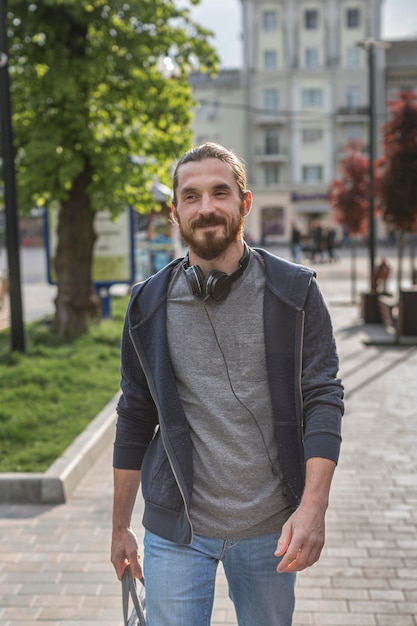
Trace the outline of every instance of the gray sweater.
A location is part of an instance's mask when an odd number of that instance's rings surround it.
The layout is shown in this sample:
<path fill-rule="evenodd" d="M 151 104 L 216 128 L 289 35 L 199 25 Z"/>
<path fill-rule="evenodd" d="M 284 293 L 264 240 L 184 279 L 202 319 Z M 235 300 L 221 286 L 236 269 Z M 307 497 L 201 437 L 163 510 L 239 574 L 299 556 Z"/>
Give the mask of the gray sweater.
<path fill-rule="evenodd" d="M 191 295 L 181 267 L 174 272 L 168 295 L 167 316 L 168 340 L 172 363 L 180 397 L 190 426 L 193 449 L 194 480 L 190 514 L 194 530 L 199 535 L 227 539 L 235 539 L 272 533 L 281 528 L 291 511 L 283 490 L 277 443 L 274 432 L 272 405 L 268 386 L 265 353 L 263 313 L 263 297 L 265 282 L 265 272 L 262 257 L 254 252 L 244 273 L 233 285 L 230 293 L 225 300 L 218 302 L 212 300 L 204 301 Z"/>

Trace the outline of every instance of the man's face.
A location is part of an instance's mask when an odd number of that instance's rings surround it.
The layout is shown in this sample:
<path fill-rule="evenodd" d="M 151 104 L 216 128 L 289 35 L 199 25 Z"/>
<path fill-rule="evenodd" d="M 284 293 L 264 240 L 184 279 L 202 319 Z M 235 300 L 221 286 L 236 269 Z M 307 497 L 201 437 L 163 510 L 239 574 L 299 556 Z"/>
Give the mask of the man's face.
<path fill-rule="evenodd" d="M 240 197 L 239 189 L 229 165 L 216 158 L 210 158 L 202 161 L 185 163 L 178 169 L 177 206 L 172 208 L 173 214 L 179 225 L 180 232 L 184 240 L 192 252 L 199 257 L 206 260 L 214 259 L 223 253 L 229 245 L 239 239 L 243 231 L 244 218 L 250 207 L 250 203 Z"/>

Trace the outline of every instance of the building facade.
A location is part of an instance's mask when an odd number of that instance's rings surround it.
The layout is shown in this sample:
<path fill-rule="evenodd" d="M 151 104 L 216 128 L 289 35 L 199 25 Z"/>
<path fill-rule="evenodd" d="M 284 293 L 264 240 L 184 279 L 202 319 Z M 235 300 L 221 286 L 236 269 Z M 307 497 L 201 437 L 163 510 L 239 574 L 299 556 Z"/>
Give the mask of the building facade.
<path fill-rule="evenodd" d="M 406 40 L 392 41 L 386 52 L 386 97 L 388 101 L 396 100 L 399 92 L 408 91 L 417 93 L 417 39 L 408 39 Z"/>
<path fill-rule="evenodd" d="M 202 139 L 218 141 L 235 150 L 246 161 L 250 189 L 254 192 L 255 204 L 246 224 L 254 240 L 264 243 L 289 241 L 292 223 L 296 221 L 305 238 L 309 236 L 312 224 L 318 222 L 331 223 L 331 214 L 326 192 L 329 184 L 337 175 L 344 146 L 354 139 L 369 144 L 369 58 L 363 44 L 368 38 L 379 39 L 381 30 L 381 7 L 383 0 L 242 0 L 243 68 L 240 72 L 225 72 L 221 90 L 209 77 L 191 78 L 195 97 L 200 104 L 196 109 L 194 131 L 196 144 Z M 376 51 L 374 67 L 377 117 L 381 117 L 385 108 L 384 85 L 384 51 Z M 204 108 L 209 111 L 209 101 L 216 119 L 204 117 Z"/>

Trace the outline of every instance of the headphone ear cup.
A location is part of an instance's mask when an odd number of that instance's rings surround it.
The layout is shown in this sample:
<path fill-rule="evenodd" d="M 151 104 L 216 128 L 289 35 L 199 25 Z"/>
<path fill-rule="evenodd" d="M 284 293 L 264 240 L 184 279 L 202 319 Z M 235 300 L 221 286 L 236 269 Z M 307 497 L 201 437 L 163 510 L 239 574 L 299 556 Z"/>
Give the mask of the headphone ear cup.
<path fill-rule="evenodd" d="M 185 275 L 192 294 L 196 296 L 203 297 L 205 290 L 205 282 L 203 273 L 201 269 L 198 265 L 193 265 L 184 269 Z"/>
<path fill-rule="evenodd" d="M 204 287 L 205 297 L 209 297 L 216 301 L 222 300 L 226 298 L 230 291 L 233 280 L 230 280 L 230 276 L 223 272 L 216 270 L 212 270 L 206 277 Z"/>
<path fill-rule="evenodd" d="M 197 265 L 188 266 L 189 259 L 188 254 L 181 265 L 185 275 L 191 293 L 196 296 L 203 298 L 211 298 L 217 302 L 226 298 L 230 291 L 233 283 L 241 276 L 249 263 L 250 250 L 245 242 L 244 245 L 244 255 L 239 261 L 239 268 L 229 275 L 219 270 L 212 270 L 205 278 L 201 268 Z"/>

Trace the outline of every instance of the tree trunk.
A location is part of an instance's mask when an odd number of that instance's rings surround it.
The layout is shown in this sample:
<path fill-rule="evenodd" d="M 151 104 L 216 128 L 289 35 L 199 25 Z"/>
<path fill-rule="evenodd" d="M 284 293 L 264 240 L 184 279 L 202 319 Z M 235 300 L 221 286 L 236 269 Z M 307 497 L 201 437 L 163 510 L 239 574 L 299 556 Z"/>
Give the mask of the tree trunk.
<path fill-rule="evenodd" d="M 85 171 L 75 181 L 70 196 L 67 201 L 63 202 L 60 210 L 58 226 L 58 242 L 55 260 L 55 267 L 57 275 L 58 287 L 55 318 L 56 329 L 60 337 L 68 339 L 75 339 L 86 332 L 91 322 L 100 319 L 100 300 L 96 293 L 92 280 L 92 265 L 94 244 L 96 237 L 94 229 L 94 215 L 86 189 L 89 181 L 89 176 Z"/>

